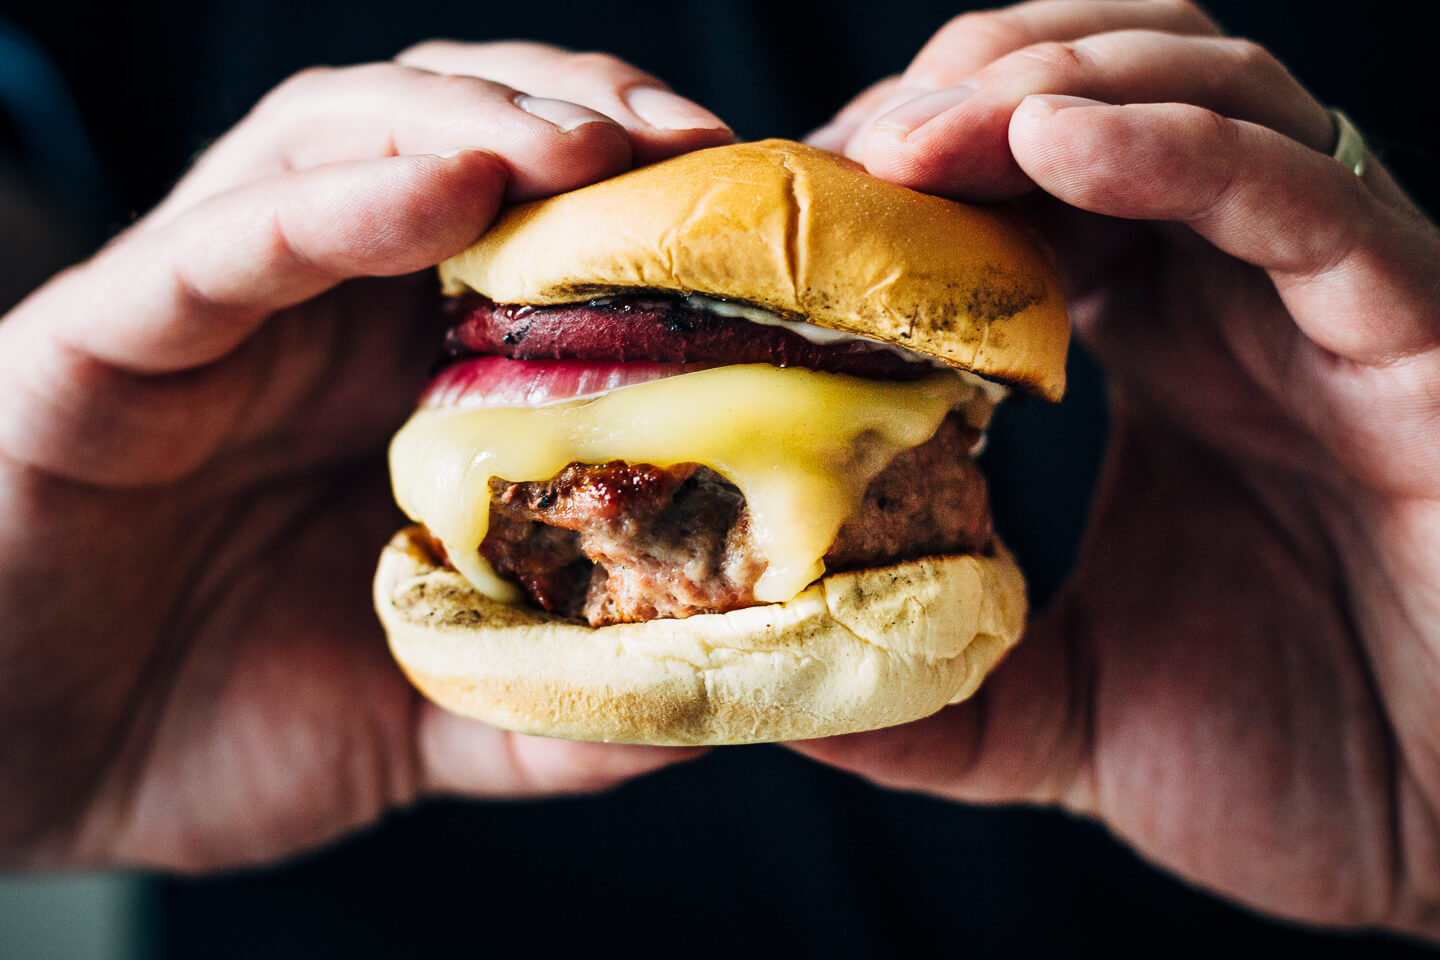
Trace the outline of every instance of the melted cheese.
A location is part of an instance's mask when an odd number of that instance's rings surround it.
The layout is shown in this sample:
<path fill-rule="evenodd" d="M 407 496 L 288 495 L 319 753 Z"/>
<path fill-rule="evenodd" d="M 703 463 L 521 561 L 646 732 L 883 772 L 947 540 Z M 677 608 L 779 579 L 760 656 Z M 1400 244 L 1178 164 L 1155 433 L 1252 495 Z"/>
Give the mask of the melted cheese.
<path fill-rule="evenodd" d="M 757 364 L 715 368 L 618 389 L 597 398 L 541 407 L 419 410 L 395 437 L 389 452 L 393 483 L 399 506 L 441 540 L 454 566 L 485 594 L 508 603 L 519 600 L 517 588 L 499 577 L 478 552 L 488 527 L 489 483 L 496 476 L 512 482 L 548 480 L 572 462 L 597 463 L 618 460 L 667 467 L 692 461 L 712 468 L 736 485 L 746 498 L 755 539 L 768 564 L 754 591 L 759 601 L 787 602 L 824 573 L 823 557 L 846 518 L 856 510 L 870 481 L 900 452 L 928 440 L 951 409 L 966 406 L 973 424 L 982 427 L 992 405 L 984 390 L 966 378 L 942 372 L 915 382 L 879 382 L 843 375 Z"/>

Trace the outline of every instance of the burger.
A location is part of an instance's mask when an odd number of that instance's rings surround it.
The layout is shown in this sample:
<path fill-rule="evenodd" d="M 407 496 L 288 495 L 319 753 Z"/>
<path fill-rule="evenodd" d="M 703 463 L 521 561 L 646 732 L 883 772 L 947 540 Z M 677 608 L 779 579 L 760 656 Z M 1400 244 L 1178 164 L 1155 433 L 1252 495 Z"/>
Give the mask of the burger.
<path fill-rule="evenodd" d="M 507 212 L 477 243 L 439 267 L 450 319 L 443 365 L 389 451 L 395 496 L 414 523 L 383 550 L 374 597 L 395 658 L 418 689 L 442 707 L 510 730 L 565 738 L 660 744 L 739 743 L 812 738 L 908 722 L 969 696 L 1018 638 L 1026 616 L 1022 576 L 992 531 L 985 481 L 974 461 L 995 404 L 1011 388 L 1059 399 L 1069 325 L 1053 267 L 1042 245 L 1002 210 L 963 206 L 878 180 L 847 160 L 803 144 L 775 140 L 701 150 Z"/>

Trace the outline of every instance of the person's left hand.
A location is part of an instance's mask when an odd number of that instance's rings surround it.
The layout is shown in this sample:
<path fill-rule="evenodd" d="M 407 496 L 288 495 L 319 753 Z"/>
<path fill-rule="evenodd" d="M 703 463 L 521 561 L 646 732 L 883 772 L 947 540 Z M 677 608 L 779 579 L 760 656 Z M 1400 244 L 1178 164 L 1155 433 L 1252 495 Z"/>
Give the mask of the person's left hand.
<path fill-rule="evenodd" d="M 1049 802 L 1098 819 L 1143 855 L 1194 882 L 1287 917 L 1328 924 L 1377 924 L 1440 938 L 1440 698 L 1440 390 L 1440 234 L 1370 155 L 1363 177 L 1330 158 L 1337 132 L 1329 114 L 1265 49 L 1222 33 L 1196 6 L 1183 0 L 1038 0 L 953 20 L 928 43 L 903 75 L 870 90 L 813 139 L 859 158 L 876 176 L 960 200 L 1015 200 L 1042 223 L 1058 251 L 1077 333 L 1106 369 L 1111 393 L 1111 443 L 1086 539 L 1069 582 L 975 698 L 915 724 L 793 747 L 886 785 L 964 800 Z"/>

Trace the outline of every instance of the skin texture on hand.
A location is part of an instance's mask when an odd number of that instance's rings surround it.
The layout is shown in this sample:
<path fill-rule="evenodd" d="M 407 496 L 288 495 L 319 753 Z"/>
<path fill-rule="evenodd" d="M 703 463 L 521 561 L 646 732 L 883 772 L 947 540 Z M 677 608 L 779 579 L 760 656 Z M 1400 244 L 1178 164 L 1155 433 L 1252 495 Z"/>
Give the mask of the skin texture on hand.
<path fill-rule="evenodd" d="M 1363 180 L 1328 157 L 1335 135 L 1324 109 L 1264 50 L 1220 33 L 1188 2 L 1039 0 L 1003 11 L 958 17 L 934 37 L 903 76 L 880 82 L 815 136 L 888 179 L 962 199 L 1015 199 L 1044 225 L 1065 268 L 1077 332 L 1109 372 L 1113 435 L 1080 561 L 1062 594 L 975 699 L 912 726 L 794 746 L 797 750 L 891 786 L 966 800 L 1054 802 L 1102 822 L 1149 859 L 1195 882 L 1279 915 L 1322 924 L 1375 925 L 1440 937 L 1440 744 L 1433 705 L 1440 701 L 1440 287 L 1440 237 L 1373 159 Z"/>
<path fill-rule="evenodd" d="M 578 187 L 648 159 L 732 139 L 720 120 L 615 59 L 527 46 L 529 70 L 514 58 L 514 45 L 416 47 L 395 64 L 306 71 L 281 86 L 207 153 L 158 209 L 91 259 L 55 278 L 0 321 L 0 622 L 0 861 L 14 865 L 136 864 L 194 870 L 267 860 L 316 845 L 427 794 L 521 797 L 601 790 L 696 752 L 528 739 L 453 717 L 422 701 L 391 662 L 367 595 L 377 551 L 402 520 L 390 499 L 382 451 L 417 396 L 441 333 L 432 265 L 475 240 L 503 203 Z"/>

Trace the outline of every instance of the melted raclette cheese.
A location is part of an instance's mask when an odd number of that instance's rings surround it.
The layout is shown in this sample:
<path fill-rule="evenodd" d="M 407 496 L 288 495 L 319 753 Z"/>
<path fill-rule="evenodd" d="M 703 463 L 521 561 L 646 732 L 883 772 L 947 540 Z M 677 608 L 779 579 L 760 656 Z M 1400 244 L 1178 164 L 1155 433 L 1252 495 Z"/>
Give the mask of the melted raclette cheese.
<path fill-rule="evenodd" d="M 880 382 L 839 374 L 757 364 L 714 368 L 627 387 L 581 401 L 536 407 L 422 409 L 398 432 L 389 450 L 392 479 L 398 505 L 443 543 L 452 565 L 484 594 L 506 603 L 520 600 L 518 588 L 498 576 L 478 551 L 488 529 L 491 478 L 520 482 L 551 479 L 570 463 L 601 463 L 616 460 L 666 467 L 691 462 L 709 466 L 735 484 L 745 497 L 756 543 L 768 564 L 754 591 L 758 600 L 787 602 L 824 573 L 823 557 L 844 521 L 858 508 L 868 483 L 900 452 L 929 440 L 951 409 L 965 407 L 973 425 L 983 428 L 993 402 L 976 380 L 944 371 L 914 382 Z"/>

